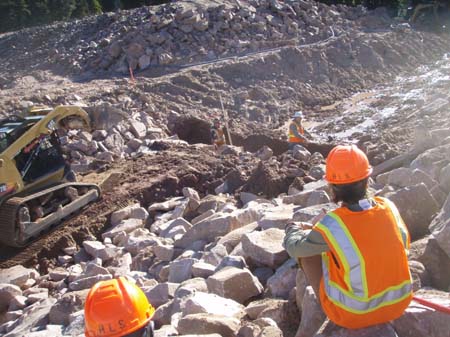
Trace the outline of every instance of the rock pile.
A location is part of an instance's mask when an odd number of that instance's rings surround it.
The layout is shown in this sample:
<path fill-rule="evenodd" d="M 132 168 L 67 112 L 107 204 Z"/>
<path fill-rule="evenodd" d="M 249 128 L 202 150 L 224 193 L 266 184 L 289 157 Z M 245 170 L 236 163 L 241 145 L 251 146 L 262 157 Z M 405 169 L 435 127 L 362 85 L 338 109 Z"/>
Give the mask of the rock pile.
<path fill-rule="evenodd" d="M 293 336 L 298 326 L 302 336 L 347 336 L 347 332 L 329 323 L 322 325 L 324 318 L 312 289 L 307 286 L 303 272 L 296 268 L 296 261 L 289 259 L 282 246 L 283 228 L 287 220 L 309 221 L 324 209 L 333 209 L 326 183 L 321 179 L 290 189 L 290 195 L 282 194 L 271 200 L 246 192 L 241 192 L 242 206 L 227 194 L 209 195 L 202 198 L 193 188 L 183 188 L 183 196 L 170 198 L 163 202 L 151 204 L 147 209 L 137 202 L 110 215 L 111 226 L 104 231 L 99 240 L 91 236 L 79 246 L 66 247 L 55 267 L 50 269 L 48 274 L 40 275 L 36 270 L 17 266 L 0 271 L 1 332 L 5 337 L 22 336 L 83 336 L 83 305 L 88 290 L 95 282 L 124 275 L 137 283 L 157 310 L 154 316 L 157 336 L 180 335 L 263 336 Z M 410 168 L 399 168 L 380 175 L 371 183 L 380 195 L 387 195 L 396 203 L 413 237 L 410 260 L 415 289 L 421 297 L 450 306 L 448 268 L 450 261 L 449 233 L 450 189 L 447 183 L 447 158 L 450 148 L 447 140 L 436 147 L 424 152 L 411 163 Z M 441 336 L 449 331 L 450 324 L 445 315 L 413 302 L 404 315 L 393 323 L 354 332 L 356 336 L 409 336 L 412 330 L 433 337 Z M 305 155 L 304 150 L 297 148 L 294 156 Z"/>

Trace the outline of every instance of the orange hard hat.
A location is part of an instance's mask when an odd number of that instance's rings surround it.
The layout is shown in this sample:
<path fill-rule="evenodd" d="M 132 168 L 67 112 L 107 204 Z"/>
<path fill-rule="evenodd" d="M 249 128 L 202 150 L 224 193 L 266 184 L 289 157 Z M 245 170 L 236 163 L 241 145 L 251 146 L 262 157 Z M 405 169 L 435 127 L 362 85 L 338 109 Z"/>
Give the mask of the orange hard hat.
<path fill-rule="evenodd" d="M 96 283 L 90 290 L 86 299 L 85 308 L 85 337 L 120 337 L 136 331 L 144 327 L 149 324 L 155 310 L 148 301 L 146 296 L 142 290 L 137 286 L 123 277 Z"/>
<path fill-rule="evenodd" d="M 347 184 L 359 181 L 369 177 L 372 172 L 372 168 L 369 163 L 368 159 L 364 152 L 354 145 L 338 145 L 332 149 L 327 158 L 326 163 L 326 180 L 332 184 Z"/>

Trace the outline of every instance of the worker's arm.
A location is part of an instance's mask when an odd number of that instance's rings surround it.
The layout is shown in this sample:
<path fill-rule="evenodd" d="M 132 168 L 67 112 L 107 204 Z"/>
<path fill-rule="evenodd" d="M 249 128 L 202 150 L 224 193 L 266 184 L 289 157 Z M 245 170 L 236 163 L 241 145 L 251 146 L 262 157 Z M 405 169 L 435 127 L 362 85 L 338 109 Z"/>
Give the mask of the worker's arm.
<path fill-rule="evenodd" d="M 299 133 L 297 128 L 294 123 L 291 123 L 290 128 L 290 132 L 296 137 L 305 141 L 307 141 L 307 138 L 303 135 L 302 135 Z"/>
<path fill-rule="evenodd" d="M 307 257 L 321 254 L 323 252 L 329 251 L 329 247 L 319 232 L 312 230 L 306 230 L 302 229 L 299 225 L 292 223 L 286 226 L 285 235 L 283 246 L 291 257 L 296 258 Z"/>

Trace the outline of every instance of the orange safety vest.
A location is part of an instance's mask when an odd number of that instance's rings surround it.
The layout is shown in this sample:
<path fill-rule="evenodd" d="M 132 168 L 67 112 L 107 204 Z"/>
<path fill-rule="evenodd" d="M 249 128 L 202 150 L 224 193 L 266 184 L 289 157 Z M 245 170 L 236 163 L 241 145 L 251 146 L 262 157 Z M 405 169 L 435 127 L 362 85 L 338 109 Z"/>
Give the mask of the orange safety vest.
<path fill-rule="evenodd" d="M 361 328 L 390 321 L 399 317 L 408 306 L 412 298 L 412 282 L 406 252 L 410 245 L 409 233 L 395 205 L 386 198 L 375 197 L 377 205 L 370 209 L 359 212 L 353 212 L 344 206 L 328 213 L 313 229 L 321 233 L 331 250 L 322 254 L 323 275 L 320 286 L 320 299 L 323 310 L 331 321 L 343 327 L 353 329 Z"/>
<path fill-rule="evenodd" d="M 293 121 L 292 121 L 289 127 L 289 142 L 292 143 L 300 143 L 304 142 L 304 140 L 297 137 L 291 132 L 291 127 L 293 123 L 295 125 L 297 129 L 299 134 L 304 135 L 304 128 Z"/>

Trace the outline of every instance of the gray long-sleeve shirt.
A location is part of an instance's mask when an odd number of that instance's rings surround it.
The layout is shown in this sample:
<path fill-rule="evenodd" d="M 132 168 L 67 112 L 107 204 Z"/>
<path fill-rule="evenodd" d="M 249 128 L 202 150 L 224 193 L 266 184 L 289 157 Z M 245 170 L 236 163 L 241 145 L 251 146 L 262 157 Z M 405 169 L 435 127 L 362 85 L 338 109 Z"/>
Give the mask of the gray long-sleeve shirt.
<path fill-rule="evenodd" d="M 284 240 L 283 245 L 286 250 L 291 257 L 296 258 L 307 257 L 321 254 L 323 252 L 329 251 L 329 248 L 326 242 L 320 233 L 316 231 L 310 230 L 303 230 L 298 227 L 291 226 L 286 233 Z"/>

